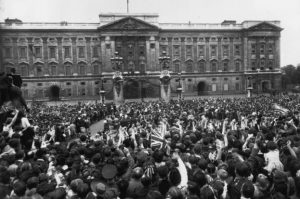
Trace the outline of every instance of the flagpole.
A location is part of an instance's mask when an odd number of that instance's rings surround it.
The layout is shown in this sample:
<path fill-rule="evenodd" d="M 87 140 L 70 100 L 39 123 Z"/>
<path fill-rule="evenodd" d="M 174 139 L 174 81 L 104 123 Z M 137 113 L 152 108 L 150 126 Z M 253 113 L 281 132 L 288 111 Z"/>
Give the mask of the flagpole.
<path fill-rule="evenodd" d="M 127 13 L 129 13 L 129 0 L 127 0 Z"/>

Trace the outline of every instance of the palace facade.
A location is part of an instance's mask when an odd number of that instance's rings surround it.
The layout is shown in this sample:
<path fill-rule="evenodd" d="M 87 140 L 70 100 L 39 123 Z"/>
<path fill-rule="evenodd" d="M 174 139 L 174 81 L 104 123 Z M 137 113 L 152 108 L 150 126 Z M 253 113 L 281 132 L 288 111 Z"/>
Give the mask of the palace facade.
<path fill-rule="evenodd" d="M 5 72 L 14 67 L 23 78 L 23 93 L 25 97 L 30 99 L 69 98 L 82 98 L 97 99 L 103 83 L 107 98 L 112 100 L 112 81 L 113 69 L 111 59 L 116 51 L 123 57 L 122 70 L 124 78 L 124 98 L 159 97 L 161 64 L 159 58 L 164 50 L 170 58 L 168 65 L 171 72 L 171 87 L 172 95 L 176 97 L 176 90 L 180 82 L 183 88 L 183 96 L 194 95 L 235 94 L 246 93 L 247 87 L 253 87 L 253 91 L 258 93 L 273 90 L 281 90 L 280 51 L 280 33 L 282 29 L 279 21 L 245 21 L 241 23 L 226 20 L 219 24 L 187 23 L 158 23 L 158 14 L 128 14 L 99 14 L 99 23 L 70 23 L 65 21 L 58 23 L 29 23 L 14 19 L 7 19 L 4 23 L 0 23 L 0 70 Z"/>

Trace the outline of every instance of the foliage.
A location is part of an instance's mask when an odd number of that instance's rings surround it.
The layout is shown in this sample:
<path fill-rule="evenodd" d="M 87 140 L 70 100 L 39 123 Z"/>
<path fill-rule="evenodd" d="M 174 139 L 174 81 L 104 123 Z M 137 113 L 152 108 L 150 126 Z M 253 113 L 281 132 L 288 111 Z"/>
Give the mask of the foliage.
<path fill-rule="evenodd" d="M 300 83 L 300 65 L 299 63 L 297 67 L 296 67 L 293 65 L 288 65 L 283 67 L 282 70 L 284 73 L 283 78 L 282 76 L 284 84 L 285 85 L 299 85 Z"/>

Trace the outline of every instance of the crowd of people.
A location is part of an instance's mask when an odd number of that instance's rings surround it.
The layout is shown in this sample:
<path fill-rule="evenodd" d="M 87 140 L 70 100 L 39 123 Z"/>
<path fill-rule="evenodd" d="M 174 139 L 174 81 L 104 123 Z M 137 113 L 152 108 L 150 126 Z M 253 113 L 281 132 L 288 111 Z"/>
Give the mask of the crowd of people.
<path fill-rule="evenodd" d="M 132 199 L 238 199 L 242 198 L 261 199 L 275 199 L 300 198 L 300 97 L 288 96 L 260 96 L 249 98 L 196 98 L 192 100 L 171 100 L 168 104 L 162 101 L 142 102 L 129 102 L 117 107 L 112 104 L 88 103 L 79 103 L 75 105 L 64 104 L 55 106 L 50 106 L 40 103 L 32 103 L 29 113 L 17 110 L 6 112 L 0 137 L 0 198 L 33 198 L 74 199 L 78 198 L 89 199 Z M 90 132 L 90 126 L 100 121 L 103 126 L 96 132 Z"/>

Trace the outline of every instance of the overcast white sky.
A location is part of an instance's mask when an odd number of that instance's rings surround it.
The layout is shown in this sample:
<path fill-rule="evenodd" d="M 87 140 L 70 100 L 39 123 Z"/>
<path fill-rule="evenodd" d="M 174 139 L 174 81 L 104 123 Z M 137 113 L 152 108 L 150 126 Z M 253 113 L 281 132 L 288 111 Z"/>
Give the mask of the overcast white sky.
<path fill-rule="evenodd" d="M 239 23 L 245 20 L 280 20 L 283 28 L 281 39 L 281 66 L 289 64 L 296 65 L 300 63 L 300 0 L 129 0 L 130 4 L 129 8 L 131 13 L 157 13 L 160 15 L 159 22 L 189 22 L 187 21 L 202 23 L 219 23 L 226 19 L 236 20 Z M 113 12 L 122 13 L 126 12 L 126 4 L 127 0 L 0 0 L 0 21 L 4 21 L 5 18 L 18 18 L 25 22 L 58 22 L 62 21 L 77 22 L 98 22 L 98 14 L 101 13 Z"/>

